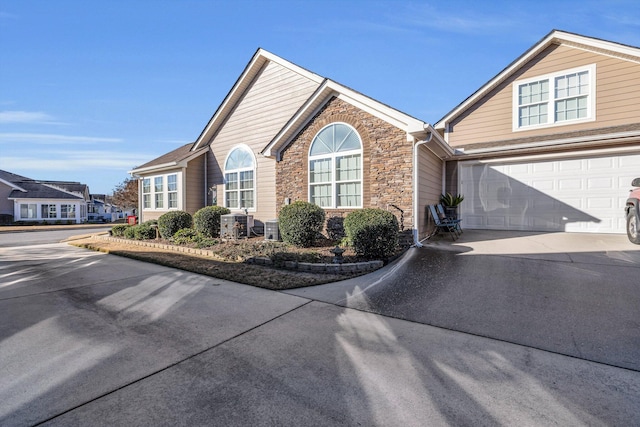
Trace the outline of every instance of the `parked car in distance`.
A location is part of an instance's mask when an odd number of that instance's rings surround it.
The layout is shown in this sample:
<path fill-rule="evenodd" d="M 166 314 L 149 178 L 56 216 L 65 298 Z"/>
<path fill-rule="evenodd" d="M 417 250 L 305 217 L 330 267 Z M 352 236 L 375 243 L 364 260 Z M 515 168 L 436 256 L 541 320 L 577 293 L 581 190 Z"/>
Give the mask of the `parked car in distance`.
<path fill-rule="evenodd" d="M 626 222 L 627 226 L 626 228 L 628 237 L 631 242 L 636 244 L 640 244 L 640 236 L 639 232 L 640 220 L 640 178 L 635 178 L 631 184 L 635 188 L 631 190 L 629 197 L 626 202 L 625 210 Z"/>

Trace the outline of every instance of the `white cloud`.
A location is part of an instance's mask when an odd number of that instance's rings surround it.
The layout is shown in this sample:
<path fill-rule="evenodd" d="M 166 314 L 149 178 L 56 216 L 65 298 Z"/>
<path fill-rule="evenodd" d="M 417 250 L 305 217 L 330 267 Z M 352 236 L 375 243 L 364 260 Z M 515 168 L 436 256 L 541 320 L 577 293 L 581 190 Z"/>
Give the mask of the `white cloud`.
<path fill-rule="evenodd" d="M 47 145 L 48 144 L 85 144 L 108 143 L 119 143 L 124 141 L 119 138 L 93 137 L 85 136 L 75 136 L 56 134 L 19 133 L 0 133 L 0 144 L 5 143 L 30 143 Z"/>
<path fill-rule="evenodd" d="M 52 116 L 46 113 L 40 112 L 14 111 L 0 111 L 0 123 L 16 123 L 45 124 L 55 124 L 57 123 Z"/>
<path fill-rule="evenodd" d="M 95 150 L 96 151 L 83 151 L 79 152 L 69 151 L 53 151 L 40 153 L 42 157 L 24 156 L 13 156 L 9 157 L 5 156 L 0 157 L 0 169 L 9 170 L 65 171 L 118 169 L 129 170 L 137 165 L 142 164 L 148 161 L 150 157 L 148 153 L 115 152 Z"/>

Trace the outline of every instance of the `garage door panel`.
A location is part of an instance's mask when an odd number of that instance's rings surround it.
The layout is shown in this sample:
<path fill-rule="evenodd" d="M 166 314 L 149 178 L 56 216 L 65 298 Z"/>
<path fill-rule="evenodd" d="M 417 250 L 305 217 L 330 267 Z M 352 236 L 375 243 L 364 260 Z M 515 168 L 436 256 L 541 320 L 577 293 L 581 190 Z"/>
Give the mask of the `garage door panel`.
<path fill-rule="evenodd" d="M 616 156 L 604 156 L 580 159 L 569 159 L 538 162 L 506 163 L 502 164 L 460 163 L 460 192 L 466 197 L 459 212 L 468 228 L 510 229 L 514 230 L 624 233 L 626 227 L 623 210 L 632 178 L 640 177 L 640 154 Z"/>

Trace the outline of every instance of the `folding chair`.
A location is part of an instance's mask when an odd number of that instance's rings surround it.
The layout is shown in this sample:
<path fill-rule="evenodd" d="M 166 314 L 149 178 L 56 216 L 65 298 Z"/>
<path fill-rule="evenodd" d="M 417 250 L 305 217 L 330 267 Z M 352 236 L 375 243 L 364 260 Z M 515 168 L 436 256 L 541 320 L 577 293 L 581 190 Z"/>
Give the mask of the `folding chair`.
<path fill-rule="evenodd" d="M 449 223 L 454 223 L 456 227 L 456 232 L 457 230 L 458 234 L 462 234 L 463 231 L 460 224 L 461 220 L 456 218 L 448 217 L 445 212 L 444 208 L 442 204 L 438 204 L 437 207 L 438 214 L 441 220 L 442 220 Z"/>
<path fill-rule="evenodd" d="M 429 205 L 429 209 L 432 217 L 434 221 L 436 229 L 436 233 L 435 234 L 441 230 L 447 231 L 452 238 L 453 242 L 457 239 L 458 235 L 456 229 L 456 225 L 452 223 L 444 222 L 446 221 L 441 220 L 438 214 L 434 205 Z"/>

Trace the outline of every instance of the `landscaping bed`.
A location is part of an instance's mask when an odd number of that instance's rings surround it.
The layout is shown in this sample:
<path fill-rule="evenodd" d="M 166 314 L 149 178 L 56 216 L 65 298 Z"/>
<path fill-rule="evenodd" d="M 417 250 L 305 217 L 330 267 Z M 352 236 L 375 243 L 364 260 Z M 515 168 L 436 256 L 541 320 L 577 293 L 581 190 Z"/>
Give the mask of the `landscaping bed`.
<path fill-rule="evenodd" d="M 76 246 L 118 255 L 236 282 L 274 290 L 283 290 L 338 281 L 365 274 L 372 269 L 340 272 L 313 272 L 285 269 L 286 262 L 322 264 L 332 264 L 334 255 L 329 251 L 336 246 L 334 242 L 327 239 L 319 239 L 312 247 L 302 248 L 280 242 L 267 241 L 260 237 L 227 241 L 218 240 L 211 246 L 197 248 L 194 244 L 177 246 L 166 240 L 160 239 L 145 241 L 129 241 L 125 239 L 106 239 L 98 236 L 69 242 Z M 344 263 L 358 263 L 366 261 L 355 255 L 350 248 L 345 248 Z M 270 258 L 271 265 L 257 265 L 255 258 Z M 139 245 L 135 242 L 148 242 L 147 246 Z"/>

